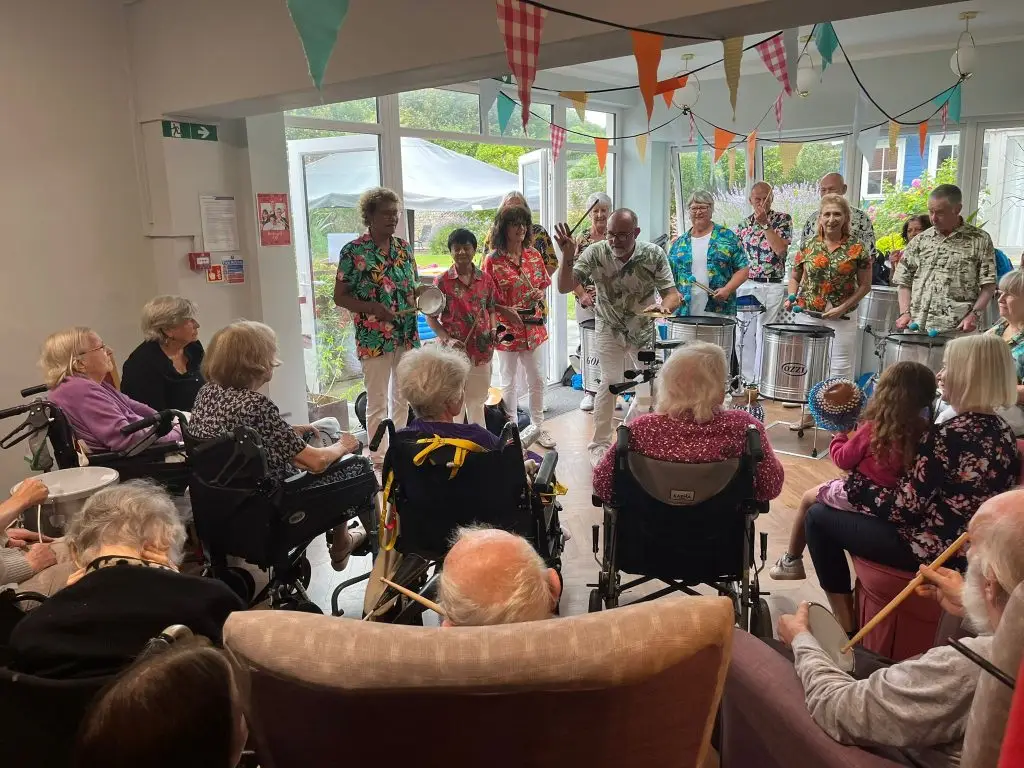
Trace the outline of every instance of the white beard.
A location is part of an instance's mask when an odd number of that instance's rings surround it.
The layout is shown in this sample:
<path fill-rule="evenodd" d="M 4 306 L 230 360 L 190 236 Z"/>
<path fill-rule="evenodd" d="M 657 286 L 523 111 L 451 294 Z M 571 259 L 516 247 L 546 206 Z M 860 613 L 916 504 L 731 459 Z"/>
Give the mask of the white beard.
<path fill-rule="evenodd" d="M 977 560 L 969 561 L 962 594 L 962 602 L 968 622 L 975 631 L 981 634 L 991 633 L 993 629 L 988 614 L 988 605 L 984 592 L 985 579 L 984 574 L 984 564 Z"/>

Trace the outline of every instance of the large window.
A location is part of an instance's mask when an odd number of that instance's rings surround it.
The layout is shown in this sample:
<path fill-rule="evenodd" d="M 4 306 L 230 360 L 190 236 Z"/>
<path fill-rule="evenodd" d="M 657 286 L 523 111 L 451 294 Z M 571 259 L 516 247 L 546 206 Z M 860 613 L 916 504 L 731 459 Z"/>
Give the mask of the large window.
<path fill-rule="evenodd" d="M 905 150 L 905 139 L 899 139 L 894 151 L 887 141 L 883 144 L 879 144 L 875 149 L 870 161 L 865 157 L 864 180 L 862 186 L 862 197 L 866 199 L 881 198 L 885 184 L 894 186 L 902 182 L 902 172 L 901 163 Z"/>
<path fill-rule="evenodd" d="M 1024 125 L 1014 127 L 985 129 L 983 137 L 977 221 L 991 235 L 996 247 L 1004 251 L 1014 264 L 1019 264 L 1024 247 Z"/>
<path fill-rule="evenodd" d="M 475 94 L 445 89 L 426 89 L 399 94 L 400 127 L 407 128 L 446 131 L 473 134 L 480 134 L 479 97 Z"/>
<path fill-rule="evenodd" d="M 552 105 L 533 102 L 530 107 L 531 116 L 529 120 L 526 134 L 523 130 L 521 112 L 521 108 L 517 103 L 503 135 L 509 138 L 527 138 L 545 140 L 550 139 L 550 124 L 552 120 Z M 497 103 L 491 106 L 488 115 L 488 129 L 489 133 L 496 136 L 501 134 L 498 118 Z"/>
<path fill-rule="evenodd" d="M 290 110 L 285 114 L 290 116 L 307 117 L 347 122 L 374 123 L 378 121 L 377 98 L 368 98 L 353 101 L 343 102 Z"/>
<path fill-rule="evenodd" d="M 820 200 L 818 183 L 822 176 L 839 171 L 843 168 L 844 154 L 844 144 L 842 140 L 825 140 L 827 141 L 806 142 L 801 145 L 790 167 L 783 169 L 783 156 L 779 145 L 765 145 L 762 151 L 763 179 L 774 187 L 773 208 L 792 214 L 795 230 L 799 231 L 808 218 L 817 214 Z"/>
<path fill-rule="evenodd" d="M 745 146 L 723 154 L 717 163 L 713 162 L 713 150 L 706 148 L 699 155 L 694 148 L 683 150 L 678 152 L 677 173 L 671 175 L 672 193 L 672 208 L 670 212 L 670 236 L 675 236 L 689 228 L 685 213 L 686 202 L 695 191 L 703 190 L 711 193 L 715 198 L 714 222 L 733 228 L 737 227 L 748 214 L 746 187 L 747 164 Z"/>

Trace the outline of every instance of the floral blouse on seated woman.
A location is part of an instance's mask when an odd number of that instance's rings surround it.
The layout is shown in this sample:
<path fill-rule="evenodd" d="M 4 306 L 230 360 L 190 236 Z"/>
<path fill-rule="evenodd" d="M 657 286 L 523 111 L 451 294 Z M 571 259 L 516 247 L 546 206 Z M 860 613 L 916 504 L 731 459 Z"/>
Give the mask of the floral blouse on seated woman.
<path fill-rule="evenodd" d="M 762 423 L 744 411 L 723 408 L 727 370 L 724 352 L 716 345 L 703 342 L 693 342 L 677 349 L 663 366 L 655 413 L 640 416 L 630 424 L 630 449 L 655 459 L 684 463 L 712 463 L 739 457 L 745 448 L 747 427 L 753 425 L 760 434 L 765 456 L 758 465 L 755 477 L 755 496 L 760 502 L 774 499 L 781 493 L 784 477 L 783 467 L 771 448 Z M 613 444 L 595 467 L 593 479 L 593 493 L 605 501 L 611 498 L 615 448 Z"/>

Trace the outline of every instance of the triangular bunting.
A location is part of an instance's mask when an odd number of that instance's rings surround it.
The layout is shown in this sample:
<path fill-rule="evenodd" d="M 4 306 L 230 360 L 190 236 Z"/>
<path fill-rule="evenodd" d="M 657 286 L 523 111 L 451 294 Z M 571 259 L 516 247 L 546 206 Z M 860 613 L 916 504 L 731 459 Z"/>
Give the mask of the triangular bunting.
<path fill-rule="evenodd" d="M 696 128 L 695 119 L 692 111 L 688 112 L 689 122 L 689 143 L 693 143 L 695 138 Z"/>
<path fill-rule="evenodd" d="M 550 126 L 550 137 L 552 148 L 553 161 L 557 161 L 566 138 L 566 129 L 553 123 Z"/>
<path fill-rule="evenodd" d="M 487 116 L 497 97 L 499 85 L 499 81 L 489 78 L 478 81 L 480 108 L 480 115 Z"/>
<path fill-rule="evenodd" d="M 783 98 L 785 95 L 785 90 L 779 93 L 774 105 L 774 111 L 779 135 L 781 138 L 783 123 Z"/>
<path fill-rule="evenodd" d="M 672 100 L 674 96 L 675 88 L 670 90 L 664 91 L 661 94 L 664 100 L 667 109 L 670 109 L 672 106 Z"/>
<path fill-rule="evenodd" d="M 686 86 L 688 79 L 687 75 L 680 76 L 666 79 L 658 82 L 655 91 L 656 94 L 662 95 L 666 104 L 666 107 L 671 108 L 675 91 Z"/>
<path fill-rule="evenodd" d="M 923 159 L 927 157 L 926 152 L 928 125 L 928 120 L 921 122 L 918 127 L 919 137 L 919 147 L 920 155 Z"/>
<path fill-rule="evenodd" d="M 497 99 L 497 109 L 499 129 L 501 134 L 504 134 L 514 110 L 515 102 L 503 92 L 499 91 Z"/>
<path fill-rule="evenodd" d="M 641 163 L 645 163 L 648 136 L 645 134 L 636 135 L 636 146 Z"/>
<path fill-rule="evenodd" d="M 814 41 L 822 60 L 821 71 L 823 75 L 827 67 L 832 64 L 832 56 L 838 46 L 838 39 L 831 23 L 827 22 L 816 25 L 814 35 Z"/>
<path fill-rule="evenodd" d="M 755 175 L 755 163 L 757 140 L 757 131 L 753 130 L 747 137 L 747 174 L 748 178 L 753 179 Z"/>
<path fill-rule="evenodd" d="M 961 104 L 962 88 L 958 84 L 954 89 L 947 102 L 948 113 L 949 119 L 956 123 L 960 123 L 961 113 Z"/>
<path fill-rule="evenodd" d="M 658 82 L 658 68 L 661 58 L 663 39 L 661 35 L 642 32 L 632 31 L 633 50 L 637 65 L 639 90 L 643 96 L 649 123 L 652 117 L 654 106 L 654 97 Z"/>
<path fill-rule="evenodd" d="M 738 88 L 740 77 L 740 67 L 743 50 L 743 36 L 725 39 L 723 43 L 724 59 L 724 67 L 730 95 L 730 101 L 733 112 L 733 118 L 735 122 Z"/>
<path fill-rule="evenodd" d="M 737 150 L 734 146 L 727 151 L 727 162 L 729 186 L 732 189 L 735 185 L 737 151 Z"/>
<path fill-rule="evenodd" d="M 309 72 L 315 87 L 320 90 L 327 65 L 336 43 L 340 29 L 349 10 L 349 0 L 287 0 L 288 9 L 299 36 L 307 61 Z"/>
<path fill-rule="evenodd" d="M 606 165 L 606 161 L 609 144 L 609 140 L 606 138 L 596 137 L 593 139 L 600 173 L 604 173 Z"/>
<path fill-rule="evenodd" d="M 731 141 L 735 138 L 736 134 L 717 127 L 714 130 L 714 146 L 715 150 L 713 162 L 717 163 L 723 154 L 728 148 Z"/>
<path fill-rule="evenodd" d="M 559 96 L 569 101 L 573 104 L 581 123 L 586 121 L 586 108 L 588 100 L 588 94 L 583 91 L 561 91 Z"/>
<path fill-rule="evenodd" d="M 783 174 L 788 174 L 795 164 L 799 154 L 803 147 L 803 143 L 784 143 L 779 145 L 779 155 Z"/>
<path fill-rule="evenodd" d="M 895 156 L 898 141 L 901 129 L 900 124 L 890 120 L 888 128 L 888 138 L 890 155 Z"/>
<path fill-rule="evenodd" d="M 787 64 L 786 52 L 782 33 L 756 44 L 755 48 L 769 72 L 775 76 L 782 85 L 785 92 L 791 95 L 792 89 Z"/>
<path fill-rule="evenodd" d="M 522 121 L 525 130 L 530 114 L 531 90 L 536 74 L 536 65 L 546 11 L 536 6 L 522 3 L 517 0 L 496 0 L 498 26 L 503 38 L 508 63 L 515 78 L 522 110 Z"/>
<path fill-rule="evenodd" d="M 857 145 L 861 153 L 870 163 L 876 150 L 881 133 L 881 125 L 873 127 L 866 128 L 861 131 L 857 140 Z"/>

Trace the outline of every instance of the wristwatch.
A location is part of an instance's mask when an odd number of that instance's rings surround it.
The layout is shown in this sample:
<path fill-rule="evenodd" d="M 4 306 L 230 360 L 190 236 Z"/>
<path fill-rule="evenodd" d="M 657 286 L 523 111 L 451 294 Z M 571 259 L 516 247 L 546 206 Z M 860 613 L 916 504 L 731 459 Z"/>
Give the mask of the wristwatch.
<path fill-rule="evenodd" d="M 980 321 L 982 317 L 981 311 L 976 308 L 975 308 L 970 311 L 970 314 L 974 315 L 976 319 Z"/>

